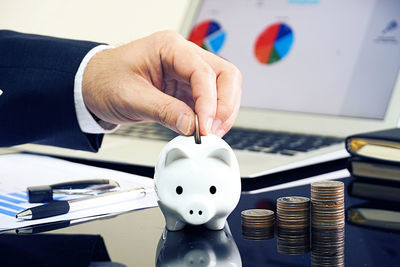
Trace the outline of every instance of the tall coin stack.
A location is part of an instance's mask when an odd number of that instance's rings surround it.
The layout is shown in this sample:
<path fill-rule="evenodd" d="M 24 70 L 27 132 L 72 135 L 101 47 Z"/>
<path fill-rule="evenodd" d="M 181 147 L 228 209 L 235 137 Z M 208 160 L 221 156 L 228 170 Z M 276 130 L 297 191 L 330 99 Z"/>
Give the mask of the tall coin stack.
<path fill-rule="evenodd" d="M 312 228 L 329 229 L 336 229 L 343 228 L 345 225 L 344 195 L 344 186 L 343 182 L 337 181 L 323 181 L 319 182 L 311 183 L 311 195 L 312 217 Z"/>
<path fill-rule="evenodd" d="M 274 212 L 270 210 L 264 209 L 248 209 L 250 210 L 245 210 L 241 212 L 242 230 L 242 234 L 243 238 L 250 240 L 267 240 L 273 238 L 274 233 L 273 229 L 274 223 Z"/>
<path fill-rule="evenodd" d="M 292 196 L 286 197 L 281 197 L 277 199 L 277 211 L 278 227 L 283 228 L 293 228 L 297 229 L 308 228 L 310 220 L 309 213 L 310 199 L 306 197 Z"/>

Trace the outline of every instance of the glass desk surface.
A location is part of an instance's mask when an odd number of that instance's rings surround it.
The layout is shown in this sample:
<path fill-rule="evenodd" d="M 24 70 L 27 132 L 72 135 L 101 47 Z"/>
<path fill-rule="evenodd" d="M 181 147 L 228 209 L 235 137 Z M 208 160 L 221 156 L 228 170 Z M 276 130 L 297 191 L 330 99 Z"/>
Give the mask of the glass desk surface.
<path fill-rule="evenodd" d="M 259 266 L 400 266 L 400 238 L 399 223 L 384 223 L 379 218 L 374 228 L 359 225 L 349 221 L 349 209 L 371 206 L 375 209 L 398 208 L 386 203 L 382 206 L 369 200 L 351 197 L 345 189 L 346 224 L 344 232 L 326 233 L 330 238 L 331 242 L 322 244 L 322 248 L 318 247 L 318 242 L 311 238 L 322 234 L 311 231 L 299 233 L 289 233 L 279 232 L 277 227 L 263 240 L 249 240 L 242 231 L 240 211 L 247 209 L 262 208 L 276 210 L 276 199 L 282 196 L 301 196 L 310 197 L 310 185 L 252 195 L 243 194 L 238 205 L 229 217 L 227 226 L 222 231 L 213 231 L 207 230 L 202 227 L 187 227 L 184 231 L 172 232 L 164 231 L 164 217 L 158 208 L 154 208 L 126 213 L 113 217 L 79 224 L 38 234 L 0 234 L 0 249 L 5 247 L 1 240 L 8 236 L 21 237 L 26 239 L 16 240 L 14 244 L 17 250 L 16 254 L 23 256 L 38 252 L 31 252 L 27 249 L 22 249 L 27 239 L 32 239 L 34 245 L 36 237 L 54 235 L 78 236 L 74 242 L 82 244 L 79 240 L 85 236 L 100 235 L 104 241 L 106 252 L 114 263 L 123 264 L 115 266 Z M 342 179 L 347 189 L 354 178 Z M 39 251 L 44 259 L 49 251 L 43 249 Z M 4 250 L 0 250 L 3 259 L 8 263 Z M 53 243 L 56 247 L 67 243 L 60 240 L 61 244 Z M 344 237 L 344 248 L 340 244 Z M 60 267 L 64 262 L 60 259 Z M 339 252 L 344 250 L 344 256 Z"/>

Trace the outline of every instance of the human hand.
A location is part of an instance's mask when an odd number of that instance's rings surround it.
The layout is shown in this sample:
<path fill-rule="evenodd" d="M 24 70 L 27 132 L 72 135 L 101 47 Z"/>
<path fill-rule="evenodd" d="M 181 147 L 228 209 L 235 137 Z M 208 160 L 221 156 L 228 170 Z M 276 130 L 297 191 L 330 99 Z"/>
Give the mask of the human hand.
<path fill-rule="evenodd" d="M 238 69 L 232 64 L 186 40 L 175 32 L 165 31 L 156 33 L 145 38 L 134 41 L 114 49 L 106 50 L 99 52 L 89 61 L 84 73 L 82 85 L 82 91 L 85 104 L 90 111 L 103 121 L 114 124 L 125 124 L 135 122 L 156 121 L 173 130 L 184 135 L 191 135 L 194 130 L 194 111 L 198 114 L 201 135 L 206 135 L 212 133 L 221 137 L 231 128 L 238 113 L 241 96 L 241 75 Z"/>

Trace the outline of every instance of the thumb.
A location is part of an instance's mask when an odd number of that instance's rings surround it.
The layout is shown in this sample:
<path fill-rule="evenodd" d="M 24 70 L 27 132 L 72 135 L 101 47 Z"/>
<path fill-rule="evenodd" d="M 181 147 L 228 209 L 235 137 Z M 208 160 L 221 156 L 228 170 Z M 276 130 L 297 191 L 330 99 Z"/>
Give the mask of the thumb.
<path fill-rule="evenodd" d="M 151 96 L 151 103 L 149 102 L 144 108 L 146 109 L 145 113 L 149 116 L 151 120 L 156 121 L 169 128 L 183 135 L 189 135 L 193 133 L 195 128 L 194 123 L 194 112 L 187 104 L 180 100 L 164 93 L 158 90 L 155 90 L 156 94 Z"/>

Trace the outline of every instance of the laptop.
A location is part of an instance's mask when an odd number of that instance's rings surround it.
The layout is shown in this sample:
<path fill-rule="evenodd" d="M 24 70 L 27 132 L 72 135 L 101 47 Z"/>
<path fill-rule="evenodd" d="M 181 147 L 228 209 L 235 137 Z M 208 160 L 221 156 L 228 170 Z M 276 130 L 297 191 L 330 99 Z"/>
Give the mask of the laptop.
<path fill-rule="evenodd" d="M 224 138 L 233 148 L 238 159 L 243 178 L 251 178 L 318 163 L 347 157 L 343 142 L 345 137 L 352 134 L 398 126 L 400 111 L 400 2 L 396 0 L 335 1 L 313 0 L 287 0 L 283 1 L 259 0 L 205 0 L 201 1 L 189 1 L 187 13 L 182 23 L 181 33 L 195 43 L 237 65 L 243 74 L 242 106 L 234 127 Z M 19 146 L 24 150 L 64 156 L 141 165 L 153 167 L 163 146 L 177 134 L 156 124 L 135 124 L 131 126 L 122 126 L 115 134 L 106 135 L 99 154 L 33 145 Z"/>

